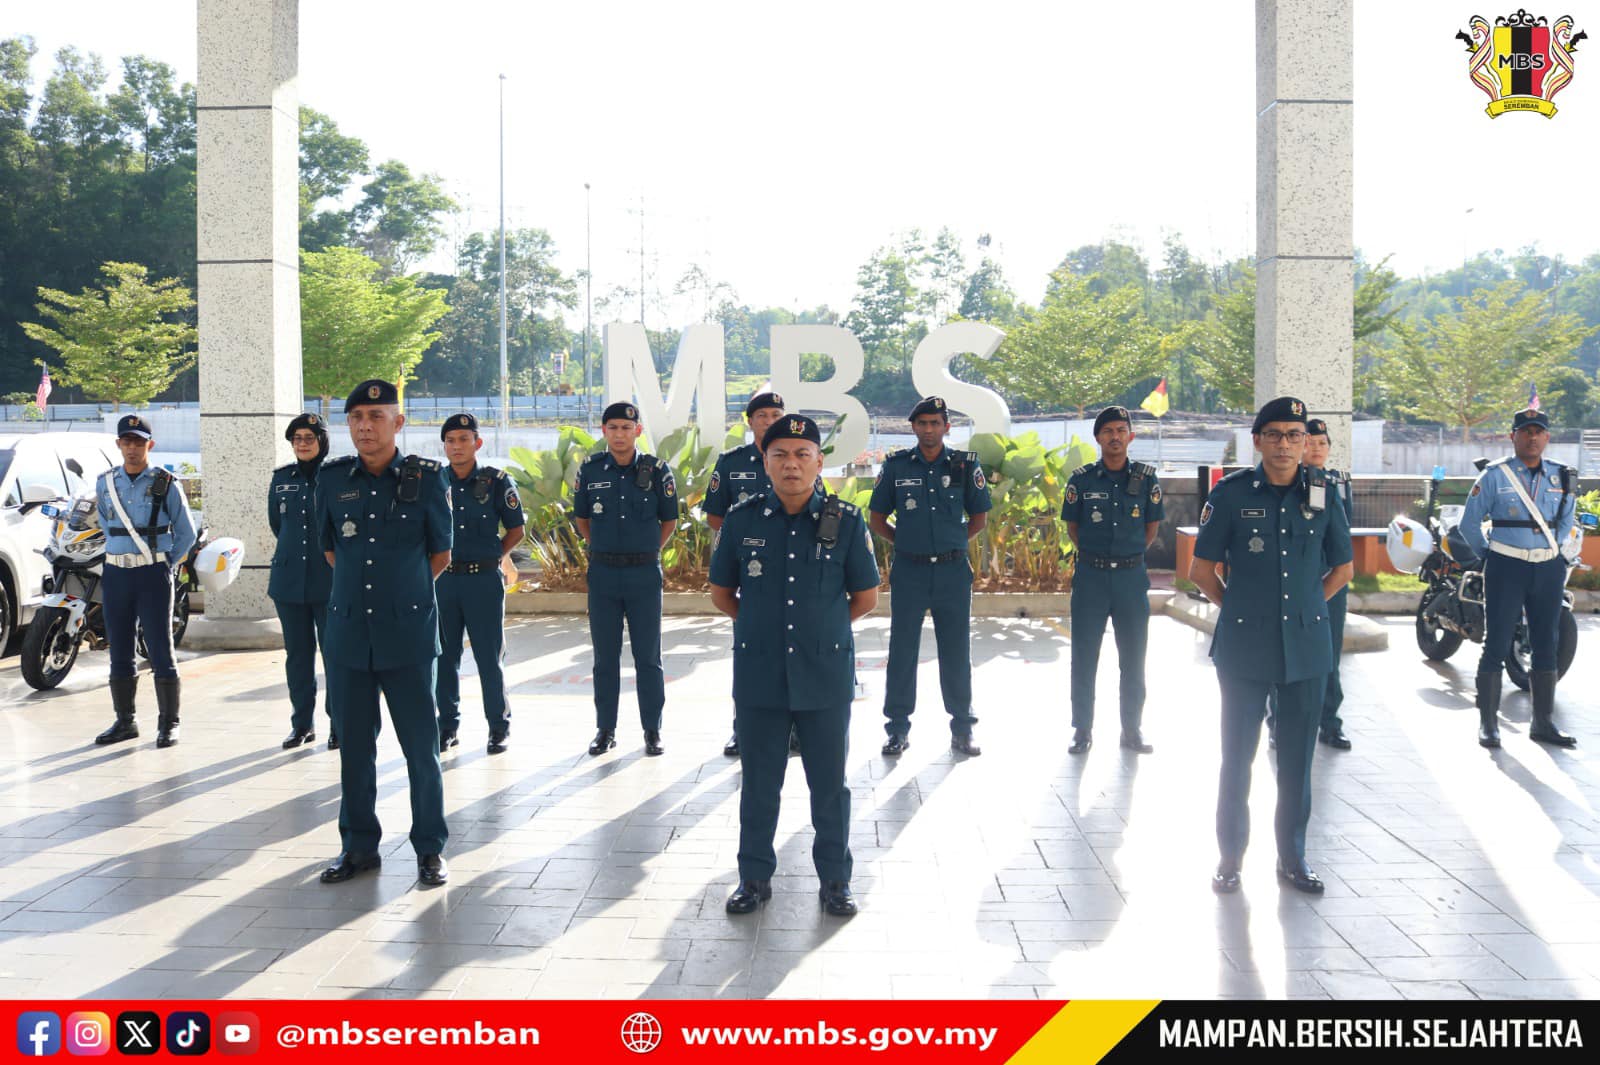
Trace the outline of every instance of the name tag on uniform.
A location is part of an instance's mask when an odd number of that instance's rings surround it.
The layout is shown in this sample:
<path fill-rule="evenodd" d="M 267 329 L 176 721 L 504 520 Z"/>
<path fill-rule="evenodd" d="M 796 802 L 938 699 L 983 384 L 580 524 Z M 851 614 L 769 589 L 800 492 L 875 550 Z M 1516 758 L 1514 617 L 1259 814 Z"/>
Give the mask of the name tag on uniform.
<path fill-rule="evenodd" d="M 744 538 L 742 541 L 742 546 L 749 546 L 762 547 L 766 545 L 766 540 L 759 538 Z"/>
<path fill-rule="evenodd" d="M 358 500 L 361 494 L 359 489 L 353 489 L 353 490 L 337 494 L 337 500 L 342 502 Z"/>
<path fill-rule="evenodd" d="M 299 491 L 301 486 L 297 484 L 284 484 L 276 486 L 276 492 L 282 493 L 285 492 L 295 492 Z"/>
<path fill-rule="evenodd" d="M 1264 508 L 1245 508 L 1240 511 L 1240 518 L 1265 518 L 1267 513 Z"/>
<path fill-rule="evenodd" d="M 922 478 L 905 478 L 903 479 L 896 479 L 895 486 L 918 486 L 924 483 Z"/>
<path fill-rule="evenodd" d="M 605 482 L 595 482 L 589 483 L 586 487 L 591 490 L 595 489 L 608 488 L 612 486 L 612 482 L 607 481 Z"/>
<path fill-rule="evenodd" d="M 1109 493 L 1105 492 L 1085 492 L 1082 497 L 1087 500 L 1094 500 L 1098 499 L 1102 500 L 1110 498 Z"/>
<path fill-rule="evenodd" d="M 738 472 L 736 471 L 729 474 L 730 479 L 735 480 L 754 480 L 758 479 L 758 474 L 754 472 Z"/>

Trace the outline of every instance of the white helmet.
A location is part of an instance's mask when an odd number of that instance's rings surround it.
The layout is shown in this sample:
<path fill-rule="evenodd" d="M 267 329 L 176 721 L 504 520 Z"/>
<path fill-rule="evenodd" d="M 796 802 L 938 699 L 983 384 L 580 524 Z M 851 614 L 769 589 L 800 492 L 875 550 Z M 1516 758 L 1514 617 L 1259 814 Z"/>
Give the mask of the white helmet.
<path fill-rule="evenodd" d="M 244 556 L 244 545 L 238 538 L 224 537 L 213 541 L 200 551 L 194 564 L 195 574 L 203 589 L 209 593 L 221 590 L 234 581 Z"/>
<path fill-rule="evenodd" d="M 1404 516 L 1396 516 L 1387 527 L 1386 546 L 1391 565 L 1400 572 L 1414 574 L 1418 573 L 1426 559 L 1433 553 L 1435 545 L 1432 535 L 1423 524 Z"/>
<path fill-rule="evenodd" d="M 1569 565 L 1577 563 L 1581 556 L 1583 541 L 1585 533 L 1581 525 L 1575 523 L 1561 546 L 1561 555 Z"/>

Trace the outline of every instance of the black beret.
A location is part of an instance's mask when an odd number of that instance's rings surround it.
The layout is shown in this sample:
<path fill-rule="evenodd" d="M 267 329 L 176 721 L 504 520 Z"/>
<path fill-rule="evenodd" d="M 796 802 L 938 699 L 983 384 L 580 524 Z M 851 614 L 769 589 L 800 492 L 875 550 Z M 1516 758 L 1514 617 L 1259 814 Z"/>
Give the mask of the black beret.
<path fill-rule="evenodd" d="M 116 436 L 132 435 L 149 441 L 153 436 L 150 424 L 137 414 L 129 414 L 119 419 Z"/>
<path fill-rule="evenodd" d="M 785 404 L 781 395 L 775 392 L 769 391 L 754 394 L 747 404 L 744 412 L 748 418 L 761 409 L 772 408 L 784 410 Z"/>
<path fill-rule="evenodd" d="M 451 416 L 442 424 L 440 432 L 441 440 L 445 439 L 447 433 L 456 430 L 469 430 L 476 434 L 479 429 L 478 422 L 475 416 L 468 412 L 461 412 Z"/>
<path fill-rule="evenodd" d="M 605 408 L 601 420 L 602 424 L 614 420 L 627 420 L 637 422 L 641 421 L 637 407 L 631 403 L 619 401 L 612 403 Z"/>
<path fill-rule="evenodd" d="M 803 439 L 821 445 L 821 434 L 818 425 L 811 419 L 802 415 L 788 415 L 775 421 L 764 434 L 762 442 L 763 452 L 776 441 L 787 439 Z"/>
<path fill-rule="evenodd" d="M 1308 436 L 1329 436 L 1327 424 L 1325 420 L 1320 418 L 1309 418 L 1306 423 L 1307 427 L 1306 431 Z"/>
<path fill-rule="evenodd" d="M 1120 421 L 1127 423 L 1130 429 L 1132 428 L 1130 412 L 1124 406 L 1115 405 L 1102 409 L 1095 419 L 1092 432 L 1096 436 L 1103 426 L 1111 422 Z"/>
<path fill-rule="evenodd" d="M 1537 425 L 1549 431 L 1549 419 L 1544 411 L 1532 408 L 1526 408 L 1516 413 L 1513 420 L 1512 431 L 1517 431 L 1529 425 Z"/>
<path fill-rule="evenodd" d="M 930 414 L 940 415 L 948 419 L 948 410 L 945 402 L 942 397 L 934 396 L 929 396 L 922 399 L 912 410 L 908 416 L 908 420 L 915 420 L 918 416 Z"/>
<path fill-rule="evenodd" d="M 285 432 L 285 440 L 292 442 L 296 432 L 303 429 L 311 431 L 321 439 L 325 439 L 328 433 L 326 424 L 318 414 L 307 412 L 296 417 L 289 422 Z"/>
<path fill-rule="evenodd" d="M 377 379 L 369 379 L 356 386 L 347 398 L 344 409 L 346 414 L 358 407 L 366 405 L 397 405 L 399 401 L 398 389 L 392 383 Z"/>
<path fill-rule="evenodd" d="M 1259 409 L 1253 424 L 1252 433 L 1260 433 L 1267 424 L 1274 422 L 1298 422 L 1304 425 L 1307 421 L 1306 408 L 1304 402 L 1292 397 L 1279 397 L 1268 402 Z"/>

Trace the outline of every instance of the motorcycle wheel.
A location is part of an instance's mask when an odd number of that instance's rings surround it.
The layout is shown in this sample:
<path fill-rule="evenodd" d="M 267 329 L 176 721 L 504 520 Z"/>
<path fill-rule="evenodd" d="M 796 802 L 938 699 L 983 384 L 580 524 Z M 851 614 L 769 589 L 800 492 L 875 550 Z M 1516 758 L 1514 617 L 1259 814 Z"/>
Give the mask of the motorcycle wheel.
<path fill-rule="evenodd" d="M 1530 686 L 1529 675 L 1531 668 L 1531 649 L 1528 642 L 1526 622 L 1520 624 L 1513 638 L 1512 647 L 1505 664 L 1507 676 L 1519 689 L 1528 690 Z M 1557 667 L 1559 677 L 1564 676 L 1575 659 L 1578 636 L 1578 627 L 1570 609 L 1561 609 L 1558 626 Z"/>
<path fill-rule="evenodd" d="M 1435 625 L 1426 620 L 1423 611 L 1419 608 L 1415 626 L 1418 646 L 1427 659 L 1434 661 L 1446 661 L 1460 648 L 1464 638 L 1459 634 Z"/>
<path fill-rule="evenodd" d="M 68 636 L 66 630 L 71 613 L 62 607 L 44 607 L 37 611 L 23 642 L 20 658 L 21 671 L 25 681 L 36 690 L 48 690 L 59 685 L 70 671 L 78 654 L 83 629 L 75 636 Z"/>

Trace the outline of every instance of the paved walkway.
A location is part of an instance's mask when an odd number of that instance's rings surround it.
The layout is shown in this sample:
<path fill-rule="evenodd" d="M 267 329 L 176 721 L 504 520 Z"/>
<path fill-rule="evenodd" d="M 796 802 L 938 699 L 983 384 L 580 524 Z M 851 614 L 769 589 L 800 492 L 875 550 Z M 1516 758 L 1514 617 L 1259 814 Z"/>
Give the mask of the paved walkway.
<path fill-rule="evenodd" d="M 0 941 L 0 994 L 8 997 L 697 996 L 985 997 L 1242 996 L 1600 996 L 1600 653 L 1600 618 L 1582 620 L 1583 654 L 1560 690 L 1561 722 L 1583 740 L 1577 752 L 1552 752 L 1526 741 L 1527 697 L 1507 696 L 1504 751 L 1492 756 L 1475 746 L 1471 647 L 1441 667 L 1420 660 L 1404 619 L 1392 619 L 1392 651 L 1346 659 L 1350 753 L 1319 748 L 1310 856 L 1329 886 L 1321 900 L 1279 890 L 1271 868 L 1272 766 L 1263 743 L 1253 803 L 1257 833 L 1240 896 L 1212 895 L 1217 693 L 1202 635 L 1162 617 L 1152 621 L 1147 734 L 1158 750 L 1142 759 L 1117 749 L 1114 698 L 1103 704 L 1099 743 L 1085 758 L 1066 755 L 1068 640 L 1048 621 L 983 621 L 973 634 L 984 757 L 958 763 L 950 757 L 928 632 L 914 747 L 895 764 L 877 756 L 887 621 L 868 621 L 859 634 L 867 698 L 858 702 L 852 737 L 853 837 L 861 915 L 849 923 L 818 914 L 798 761 L 786 786 L 776 897 L 758 916 L 730 920 L 721 906 L 735 879 L 738 766 L 719 755 L 729 722 L 728 624 L 710 619 L 669 619 L 665 645 L 669 683 L 664 758 L 643 759 L 637 729 L 624 729 L 617 752 L 591 760 L 587 636 L 580 617 L 512 619 L 508 642 L 516 721 L 511 752 L 489 759 L 475 691 L 466 706 L 463 748 L 446 757 L 452 884 L 434 892 L 414 887 L 402 760 L 388 728 L 380 744 L 381 812 L 386 828 L 384 873 L 325 888 L 315 876 L 336 850 L 337 755 L 277 748 L 288 724 L 279 652 L 186 655 L 183 743 L 155 751 L 153 699 L 145 681 L 140 741 L 99 750 L 86 741 L 108 722 L 104 654 L 87 654 L 61 690 L 40 695 L 23 686 L 13 657 L 0 663 Z M 1116 691 L 1109 639 L 1100 691 Z"/>

